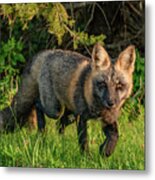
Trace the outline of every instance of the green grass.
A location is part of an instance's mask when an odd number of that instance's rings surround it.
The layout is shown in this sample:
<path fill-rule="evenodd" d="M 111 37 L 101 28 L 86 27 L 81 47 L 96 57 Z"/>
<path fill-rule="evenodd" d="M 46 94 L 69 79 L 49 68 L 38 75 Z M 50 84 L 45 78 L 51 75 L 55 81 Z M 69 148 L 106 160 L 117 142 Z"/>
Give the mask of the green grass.
<path fill-rule="evenodd" d="M 60 168 L 86 168 L 109 169 L 113 169 L 144 170 L 145 166 L 144 151 L 144 110 L 142 106 L 138 115 L 135 120 L 129 121 L 127 112 L 123 111 L 123 112 L 119 119 L 119 127 L 120 137 L 114 153 L 109 158 L 101 157 L 98 152 L 99 146 L 103 141 L 105 137 L 102 135 L 101 129 L 100 122 L 96 121 L 90 121 L 88 124 L 88 133 L 90 154 L 80 154 L 77 138 L 76 126 L 77 125 L 73 124 L 67 127 L 64 135 L 59 135 L 56 126 L 56 121 L 47 119 L 47 127 L 46 132 L 42 134 L 37 132 L 37 130 L 30 131 L 28 128 L 23 128 L 22 130 L 18 130 L 14 133 L 4 134 L 0 134 L 0 166 L 6 166 L 10 167 L 14 166 L 21 167 L 37 167 Z"/>

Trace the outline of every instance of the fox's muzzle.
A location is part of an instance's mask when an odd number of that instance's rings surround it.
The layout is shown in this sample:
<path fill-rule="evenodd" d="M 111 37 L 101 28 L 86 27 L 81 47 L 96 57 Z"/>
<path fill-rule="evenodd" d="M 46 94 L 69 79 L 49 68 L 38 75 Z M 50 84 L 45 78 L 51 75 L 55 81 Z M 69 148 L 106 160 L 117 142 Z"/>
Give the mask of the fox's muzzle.
<path fill-rule="evenodd" d="M 103 106 L 106 108 L 111 109 L 109 108 L 114 108 L 116 105 L 115 100 L 109 99 L 111 100 L 104 100 L 103 102 Z"/>

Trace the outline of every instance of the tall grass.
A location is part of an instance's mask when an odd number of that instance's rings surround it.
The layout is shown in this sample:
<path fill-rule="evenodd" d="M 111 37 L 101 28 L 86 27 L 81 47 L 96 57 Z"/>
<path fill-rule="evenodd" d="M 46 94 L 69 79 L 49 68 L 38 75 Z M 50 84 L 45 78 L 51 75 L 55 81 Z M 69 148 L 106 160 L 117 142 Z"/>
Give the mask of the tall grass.
<path fill-rule="evenodd" d="M 86 168 L 109 169 L 113 169 L 144 170 L 145 166 L 144 145 L 144 109 L 141 105 L 139 114 L 136 120 L 130 121 L 128 120 L 129 114 L 125 111 L 123 111 L 119 119 L 119 131 L 120 135 L 119 140 L 114 153 L 108 158 L 103 157 L 99 155 L 99 146 L 103 141 L 105 137 L 102 133 L 100 124 L 97 120 L 89 121 L 88 124 L 88 130 L 89 146 L 90 152 L 85 154 L 81 154 L 79 149 L 77 137 L 76 124 L 73 124 L 67 127 L 64 135 L 59 135 L 56 126 L 56 121 L 48 119 L 46 119 L 47 123 L 46 130 L 44 133 L 40 133 L 35 130 L 31 130 L 31 131 L 27 128 L 19 129 L 14 133 L 0 134 L 0 166 L 17 167 L 37 167 L 60 168 Z"/>

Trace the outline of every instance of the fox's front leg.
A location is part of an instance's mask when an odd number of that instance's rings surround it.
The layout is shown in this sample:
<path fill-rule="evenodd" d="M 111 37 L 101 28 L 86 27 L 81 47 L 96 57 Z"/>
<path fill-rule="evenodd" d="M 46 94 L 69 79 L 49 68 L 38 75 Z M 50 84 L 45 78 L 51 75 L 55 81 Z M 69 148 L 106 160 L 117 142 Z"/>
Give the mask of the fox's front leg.
<path fill-rule="evenodd" d="M 110 156 L 113 152 L 117 143 L 119 135 L 118 130 L 117 122 L 113 122 L 115 123 L 105 125 L 103 128 L 103 132 L 105 133 L 106 138 L 103 144 L 101 144 L 100 149 L 100 153 L 101 155 L 105 155 L 106 157 Z"/>
<path fill-rule="evenodd" d="M 79 116 L 78 114 L 77 119 L 77 125 L 78 139 L 80 147 L 82 152 L 84 151 L 88 151 L 88 147 L 87 136 L 87 121 L 83 116 Z"/>
<path fill-rule="evenodd" d="M 75 120 L 75 117 L 73 116 L 74 119 L 71 120 L 69 117 L 70 114 L 71 116 L 72 112 L 66 109 L 65 110 L 65 111 L 62 117 L 58 120 L 57 125 L 58 129 L 60 134 L 64 134 L 65 129 L 68 125 L 72 124 Z"/>
<path fill-rule="evenodd" d="M 40 131 L 44 131 L 45 127 L 45 119 L 43 109 L 41 103 L 39 99 L 38 98 L 35 102 L 35 104 L 36 112 L 37 116 L 38 130 Z"/>

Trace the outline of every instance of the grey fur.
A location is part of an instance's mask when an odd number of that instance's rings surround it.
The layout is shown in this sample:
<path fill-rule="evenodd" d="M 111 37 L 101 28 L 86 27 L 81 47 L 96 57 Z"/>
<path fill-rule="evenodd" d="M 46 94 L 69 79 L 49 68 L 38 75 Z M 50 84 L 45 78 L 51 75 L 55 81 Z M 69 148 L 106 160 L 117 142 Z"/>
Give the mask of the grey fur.
<path fill-rule="evenodd" d="M 122 106 L 126 99 L 131 94 L 132 86 L 132 74 L 134 69 L 135 55 L 135 51 L 134 46 L 130 46 L 122 52 L 115 63 L 111 63 L 109 56 L 103 47 L 98 44 L 93 48 L 92 60 L 76 52 L 59 50 L 47 50 L 42 52 L 35 56 L 30 64 L 26 67 L 22 77 L 22 82 L 18 92 L 14 98 L 10 108 L 9 107 L 0 112 L 0 129 L 14 129 L 17 124 L 23 125 L 34 106 L 36 107 L 38 122 L 38 126 L 40 130 L 45 127 L 44 113 L 51 118 L 57 119 L 61 113 L 61 108 L 65 106 L 66 110 L 61 120 L 63 126 L 70 124 L 65 120 L 72 112 L 77 119 L 77 131 L 81 150 L 85 150 L 88 148 L 87 139 L 87 119 L 100 117 L 103 124 L 103 130 L 106 136 L 106 140 L 100 147 L 100 153 L 109 156 L 113 151 L 116 145 L 118 138 L 118 133 L 117 120 L 121 106 Z"/>
<path fill-rule="evenodd" d="M 88 58 L 81 55 L 77 53 L 69 51 L 55 50 L 46 50 L 37 54 L 32 60 L 26 67 L 22 76 L 22 81 L 19 90 L 13 100 L 10 107 L 7 108 L 0 112 L 0 116 L 1 124 L 3 124 L 3 128 L 9 127 L 13 130 L 16 124 L 16 120 L 19 123 L 25 119 L 30 112 L 34 104 L 35 99 L 40 96 L 41 101 L 46 113 L 50 116 L 53 115 L 52 110 L 54 111 L 55 107 L 57 107 L 57 100 L 59 100 L 58 104 L 64 104 L 65 100 L 67 102 L 66 96 L 64 90 L 66 88 L 68 88 L 71 76 L 69 74 L 73 73 L 80 62 L 81 63 L 84 59 L 88 62 Z M 54 84 L 51 82 L 54 81 Z M 61 93 L 61 98 L 60 96 Z"/>
<path fill-rule="evenodd" d="M 70 107 L 70 100 L 68 94 L 68 88 L 70 85 L 71 79 L 73 74 L 76 70 L 78 66 L 78 65 L 84 61 L 88 61 L 88 58 L 85 57 L 77 53 L 69 51 L 64 51 L 58 50 L 53 53 L 49 54 L 46 60 L 42 66 L 38 77 L 39 93 L 41 103 L 46 114 L 51 118 L 56 116 L 56 114 L 60 114 L 59 113 L 61 106 L 64 106 L 73 111 L 73 107 Z M 79 101 L 81 102 L 83 101 L 82 97 L 80 100 L 80 94 L 83 92 L 79 92 Z"/>

